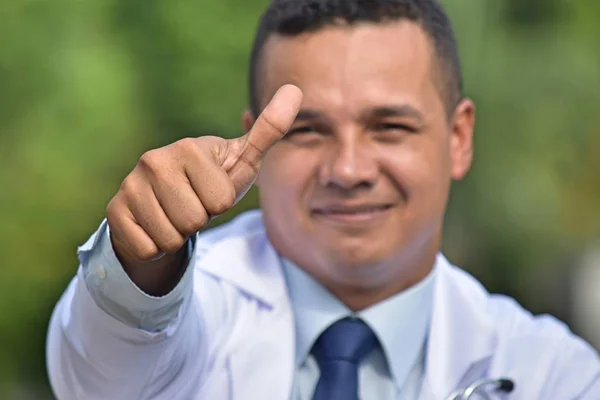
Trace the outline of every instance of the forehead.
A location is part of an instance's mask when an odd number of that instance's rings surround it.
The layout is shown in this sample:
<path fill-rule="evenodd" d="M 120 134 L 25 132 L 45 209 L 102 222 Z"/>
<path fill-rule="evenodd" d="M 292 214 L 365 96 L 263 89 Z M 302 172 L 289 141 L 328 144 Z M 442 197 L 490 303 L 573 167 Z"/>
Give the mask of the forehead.
<path fill-rule="evenodd" d="M 265 46 L 262 59 L 260 95 L 262 107 L 279 87 L 286 83 L 296 84 L 304 91 L 304 106 L 337 108 L 349 112 L 362 108 L 393 103 L 408 103 L 420 109 L 443 108 L 441 98 L 435 86 L 433 75 L 434 52 L 430 40 L 418 24 L 408 21 L 395 21 L 383 24 L 363 23 L 365 24 L 332 26 L 313 32 L 291 37 L 278 35 L 271 36 Z"/>

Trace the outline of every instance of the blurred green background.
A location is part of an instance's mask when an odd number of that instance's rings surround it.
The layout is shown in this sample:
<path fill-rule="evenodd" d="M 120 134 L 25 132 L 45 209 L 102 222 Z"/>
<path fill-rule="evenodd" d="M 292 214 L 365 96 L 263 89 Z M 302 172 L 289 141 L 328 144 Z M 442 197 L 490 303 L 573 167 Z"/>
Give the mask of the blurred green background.
<path fill-rule="evenodd" d="M 0 399 L 51 399 L 44 367 L 44 341 L 49 314 L 77 267 L 76 246 L 84 242 L 102 220 L 105 206 L 142 152 L 186 136 L 198 136 L 206 133 L 233 136 L 240 134 L 240 115 L 246 104 L 247 59 L 258 16 L 268 0 L 203 0 L 199 1 L 115 0 L 85 1 L 67 0 L 2 0 L 0 4 L 0 309 Z M 467 92 L 478 104 L 475 167 L 467 180 L 455 185 L 448 216 L 445 250 L 450 259 L 476 275 L 493 291 L 510 294 L 534 312 L 549 312 L 567 321 L 573 329 L 599 347 L 600 299 L 593 294 L 600 291 L 600 99 L 600 3 L 596 0 L 446 0 L 446 6 L 453 19 L 461 47 Z M 257 206 L 254 192 L 235 211 Z"/>

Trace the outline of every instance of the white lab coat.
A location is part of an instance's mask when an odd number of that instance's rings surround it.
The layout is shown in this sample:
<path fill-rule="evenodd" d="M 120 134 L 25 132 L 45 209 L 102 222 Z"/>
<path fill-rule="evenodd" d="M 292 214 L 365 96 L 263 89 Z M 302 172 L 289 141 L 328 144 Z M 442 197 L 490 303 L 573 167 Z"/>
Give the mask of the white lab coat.
<path fill-rule="evenodd" d="M 106 314 L 94 303 L 79 272 L 57 305 L 50 324 L 47 345 L 47 361 L 50 380 L 58 399 L 113 400 L 151 399 L 286 400 L 290 398 L 294 369 L 294 332 L 292 311 L 279 259 L 267 238 L 258 212 L 247 213 L 228 224 L 199 236 L 191 267 L 194 275 L 193 295 L 189 295 L 176 320 L 163 332 L 151 333 L 129 327 Z M 517 385 L 508 399 L 536 400 L 600 399 L 600 363 L 597 353 L 583 341 L 573 336 L 566 326 L 550 317 L 533 317 L 509 298 L 491 295 L 471 276 L 450 264 L 440 254 L 434 298 L 434 308 L 427 346 L 425 375 L 420 400 L 442 400 L 457 388 L 466 386 L 481 377 L 508 377 Z"/>

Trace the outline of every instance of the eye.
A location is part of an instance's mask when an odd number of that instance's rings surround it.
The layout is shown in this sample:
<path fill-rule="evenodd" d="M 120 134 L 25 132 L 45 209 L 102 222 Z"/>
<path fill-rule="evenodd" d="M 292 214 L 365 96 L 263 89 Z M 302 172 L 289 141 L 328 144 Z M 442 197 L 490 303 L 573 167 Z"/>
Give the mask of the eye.
<path fill-rule="evenodd" d="M 283 138 L 285 140 L 292 144 L 297 146 L 308 147 L 312 147 L 320 145 L 322 143 L 326 136 L 323 131 L 314 126 L 310 125 L 300 126 L 292 127 L 288 132 Z"/>
<path fill-rule="evenodd" d="M 391 132 L 396 131 L 403 132 L 416 133 L 417 129 L 407 124 L 397 123 L 380 123 L 375 126 L 375 130 L 379 132 Z"/>
<path fill-rule="evenodd" d="M 316 133 L 315 129 L 311 126 L 300 126 L 298 127 L 294 127 L 289 130 L 285 137 L 289 137 L 295 135 L 305 134 L 310 133 Z"/>

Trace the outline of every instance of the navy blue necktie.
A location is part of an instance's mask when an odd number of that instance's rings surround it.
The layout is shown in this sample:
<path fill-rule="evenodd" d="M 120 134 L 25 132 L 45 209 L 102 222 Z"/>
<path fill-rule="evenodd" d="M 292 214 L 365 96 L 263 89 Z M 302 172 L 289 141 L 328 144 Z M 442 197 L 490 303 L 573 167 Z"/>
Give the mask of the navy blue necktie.
<path fill-rule="evenodd" d="M 358 400 L 358 368 L 360 363 L 374 348 L 378 343 L 375 334 L 365 323 L 358 319 L 343 319 L 333 324 L 321 334 L 313 347 L 312 352 L 320 368 L 320 377 L 313 396 L 313 400 Z"/>

